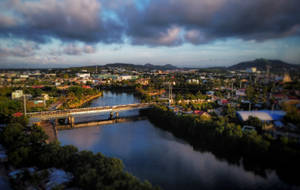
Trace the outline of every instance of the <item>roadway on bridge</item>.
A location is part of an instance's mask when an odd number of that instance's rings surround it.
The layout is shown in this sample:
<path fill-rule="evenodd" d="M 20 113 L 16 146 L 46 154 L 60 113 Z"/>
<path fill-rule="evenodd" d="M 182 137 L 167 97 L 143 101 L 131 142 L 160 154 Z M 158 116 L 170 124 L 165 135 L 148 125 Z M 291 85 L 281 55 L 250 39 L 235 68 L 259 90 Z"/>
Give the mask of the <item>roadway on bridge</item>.
<path fill-rule="evenodd" d="M 80 115 L 97 113 L 106 112 L 117 112 L 136 109 L 141 109 L 150 107 L 153 104 L 145 103 L 139 103 L 137 104 L 131 104 L 112 106 L 93 107 L 85 108 L 80 108 L 64 110 L 47 111 L 26 113 L 28 114 L 26 115 L 32 118 L 37 118 L 45 120 L 46 119 L 65 118 L 72 116 Z"/>

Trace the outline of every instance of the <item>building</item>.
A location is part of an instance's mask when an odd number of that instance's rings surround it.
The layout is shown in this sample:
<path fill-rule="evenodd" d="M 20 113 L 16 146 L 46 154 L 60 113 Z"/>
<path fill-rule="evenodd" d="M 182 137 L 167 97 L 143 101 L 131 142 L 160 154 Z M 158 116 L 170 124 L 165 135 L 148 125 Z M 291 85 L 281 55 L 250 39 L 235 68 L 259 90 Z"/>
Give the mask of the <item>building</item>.
<path fill-rule="evenodd" d="M 273 121 L 282 120 L 283 118 L 286 114 L 286 112 L 282 111 L 263 110 L 262 110 L 258 111 L 237 111 L 237 115 L 240 120 L 244 122 L 248 120 L 250 116 L 255 117 L 256 117 L 260 120 L 264 122 L 269 122 Z"/>
<path fill-rule="evenodd" d="M 188 79 L 187 82 L 189 84 L 199 84 L 200 83 L 198 79 Z"/>
<path fill-rule="evenodd" d="M 237 90 L 236 91 L 236 96 L 246 96 L 246 89 L 239 89 Z"/>
<path fill-rule="evenodd" d="M 90 73 L 77 73 L 76 76 L 82 78 L 89 78 L 90 77 Z"/>
<path fill-rule="evenodd" d="M 120 81 L 125 80 L 132 80 L 133 78 L 133 76 L 129 75 L 123 75 L 119 77 L 119 80 L 122 80 Z"/>
<path fill-rule="evenodd" d="M 250 67 L 252 68 L 247 68 L 246 71 L 248 73 L 256 73 L 257 72 L 257 68 L 255 67 Z"/>
<path fill-rule="evenodd" d="M 20 75 L 20 78 L 28 78 L 29 76 L 30 75 L 22 74 L 24 75 Z"/>
<path fill-rule="evenodd" d="M 44 101 L 48 101 L 49 99 L 49 95 L 45 93 L 42 93 L 41 96 L 43 97 Z"/>
<path fill-rule="evenodd" d="M 285 73 L 283 79 L 283 83 L 287 83 L 292 82 L 290 75 L 287 73 Z"/>
<path fill-rule="evenodd" d="M 22 97 L 23 97 L 23 91 L 21 90 L 17 90 L 13 92 L 12 93 L 11 95 L 12 99 L 18 99 Z"/>

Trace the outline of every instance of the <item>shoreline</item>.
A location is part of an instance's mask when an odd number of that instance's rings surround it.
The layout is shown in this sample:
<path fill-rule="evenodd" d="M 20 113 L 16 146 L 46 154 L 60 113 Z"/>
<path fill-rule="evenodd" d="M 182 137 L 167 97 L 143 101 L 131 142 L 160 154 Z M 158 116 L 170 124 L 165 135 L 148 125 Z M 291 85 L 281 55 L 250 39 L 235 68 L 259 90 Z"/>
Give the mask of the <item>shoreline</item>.
<path fill-rule="evenodd" d="M 258 145 L 253 139 L 245 137 L 241 138 L 228 136 L 225 134 L 218 134 L 215 130 L 215 126 L 205 124 L 197 121 L 188 116 L 182 116 L 182 117 L 175 115 L 169 111 L 158 108 L 151 108 L 151 109 L 143 111 L 142 115 L 148 117 L 149 121 L 159 128 L 169 132 L 178 138 L 184 140 L 195 148 L 196 150 L 212 152 L 218 159 L 224 159 L 228 161 L 232 164 L 240 165 L 242 160 L 243 167 L 248 170 L 253 172 L 257 175 L 264 176 L 266 171 L 270 169 L 276 172 L 280 180 L 290 185 L 300 186 L 299 178 L 290 174 L 288 171 L 297 171 L 298 169 L 297 163 L 300 154 L 299 152 L 295 152 L 288 148 L 275 142 L 274 141 L 266 151 Z M 258 172 L 257 167 L 263 169 Z M 219 143 L 215 143 L 217 139 Z"/>
<path fill-rule="evenodd" d="M 89 97 L 88 98 L 84 100 L 79 102 L 80 103 L 72 104 L 68 107 L 71 109 L 78 108 L 84 105 L 84 104 L 88 103 L 93 100 L 101 96 L 103 96 L 103 93 L 101 92 L 96 95 Z"/>

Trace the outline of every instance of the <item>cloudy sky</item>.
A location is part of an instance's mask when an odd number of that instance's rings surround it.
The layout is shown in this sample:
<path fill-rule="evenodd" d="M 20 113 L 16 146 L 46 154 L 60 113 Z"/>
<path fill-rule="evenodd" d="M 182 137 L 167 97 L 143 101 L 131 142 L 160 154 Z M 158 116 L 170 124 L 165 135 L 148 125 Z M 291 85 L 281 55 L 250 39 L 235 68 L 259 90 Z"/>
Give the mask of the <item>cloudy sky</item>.
<path fill-rule="evenodd" d="M 219 66 L 227 66 L 242 61 L 258 58 L 280 59 L 295 64 L 300 64 L 300 0 L 179 0 L 0 0 L 0 67 L 55 67 L 103 64 L 117 62 L 123 62 L 139 64 L 151 63 L 156 64 L 171 64 L 179 66 L 196 67 Z"/>

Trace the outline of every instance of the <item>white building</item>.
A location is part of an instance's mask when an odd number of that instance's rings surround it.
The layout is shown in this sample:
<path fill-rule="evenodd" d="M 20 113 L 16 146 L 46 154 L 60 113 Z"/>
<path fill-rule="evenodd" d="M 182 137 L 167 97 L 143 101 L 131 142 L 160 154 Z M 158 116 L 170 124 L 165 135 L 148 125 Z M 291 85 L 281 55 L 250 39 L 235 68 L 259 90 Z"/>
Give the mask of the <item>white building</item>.
<path fill-rule="evenodd" d="M 28 75 L 22 74 L 24 75 L 20 75 L 20 78 L 28 78 L 30 76 Z"/>
<path fill-rule="evenodd" d="M 90 78 L 90 73 L 77 73 L 76 76 L 82 78 Z"/>
<path fill-rule="evenodd" d="M 133 77 L 130 75 L 123 75 L 118 78 L 121 80 L 131 80 Z"/>
<path fill-rule="evenodd" d="M 21 90 L 17 90 L 13 92 L 12 93 L 11 95 L 12 99 L 18 99 L 22 97 L 23 95 L 23 91 Z"/>

